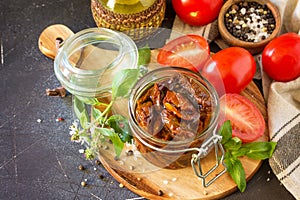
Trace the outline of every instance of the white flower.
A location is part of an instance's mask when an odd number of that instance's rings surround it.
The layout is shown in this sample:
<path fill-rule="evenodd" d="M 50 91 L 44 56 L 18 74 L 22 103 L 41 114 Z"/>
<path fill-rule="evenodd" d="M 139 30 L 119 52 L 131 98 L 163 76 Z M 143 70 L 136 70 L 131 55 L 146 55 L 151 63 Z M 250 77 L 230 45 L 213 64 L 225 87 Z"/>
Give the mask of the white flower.
<path fill-rule="evenodd" d="M 79 149 L 79 153 L 83 154 L 84 153 L 84 149 Z"/>
<path fill-rule="evenodd" d="M 78 126 L 78 120 L 75 120 L 69 128 L 70 130 L 69 134 L 71 135 L 71 140 L 77 143 L 81 143 L 82 146 L 84 144 L 84 140 L 80 135 L 80 134 Z"/>
<path fill-rule="evenodd" d="M 72 135 L 77 134 L 78 134 L 79 130 L 78 129 L 78 122 L 76 119 L 69 128 L 70 130 L 69 134 L 72 136 Z"/>

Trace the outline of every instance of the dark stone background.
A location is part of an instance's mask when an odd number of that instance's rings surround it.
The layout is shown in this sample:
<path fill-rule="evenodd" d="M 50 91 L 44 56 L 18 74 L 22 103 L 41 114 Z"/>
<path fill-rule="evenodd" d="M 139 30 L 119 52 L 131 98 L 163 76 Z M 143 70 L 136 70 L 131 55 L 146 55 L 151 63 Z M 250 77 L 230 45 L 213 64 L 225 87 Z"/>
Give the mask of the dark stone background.
<path fill-rule="evenodd" d="M 45 88 L 54 88 L 60 85 L 53 72 L 53 61 L 42 54 L 38 48 L 38 38 L 43 29 L 50 25 L 59 23 L 64 24 L 75 32 L 95 26 L 90 9 L 90 0 L 0 0 L 0 37 L 1 47 L 0 82 L 0 199 L 7 200 L 46 199 L 61 199 L 65 200 L 72 199 L 118 199 L 123 200 L 139 197 L 125 188 L 120 188 L 118 184 L 102 166 L 98 166 L 91 162 L 85 160 L 82 155 L 78 153 L 79 146 L 70 142 L 68 126 L 72 123 L 73 118 L 71 98 L 48 97 L 45 93 Z M 264 162 L 261 168 L 248 184 L 247 190 L 243 193 L 237 192 L 223 199 L 287 199 L 294 199 L 279 182 L 271 171 L 268 162 Z M 163 26 L 170 27 L 174 18 L 174 13 L 168 0 L 166 19 Z M 80 182 L 87 179 L 88 187 L 81 187 Z M 78 170 L 78 165 L 82 165 L 88 170 L 84 172 Z M 65 122 L 56 122 L 57 117 L 65 118 Z M 98 175 L 103 175 L 105 179 L 100 179 Z M 36 121 L 42 119 L 41 124 Z"/>

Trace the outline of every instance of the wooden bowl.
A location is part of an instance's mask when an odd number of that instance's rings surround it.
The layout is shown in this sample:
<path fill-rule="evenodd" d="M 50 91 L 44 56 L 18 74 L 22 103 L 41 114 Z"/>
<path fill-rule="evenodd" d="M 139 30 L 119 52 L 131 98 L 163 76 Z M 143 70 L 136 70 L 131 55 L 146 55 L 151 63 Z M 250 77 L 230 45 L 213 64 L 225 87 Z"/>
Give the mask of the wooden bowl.
<path fill-rule="evenodd" d="M 221 36 L 226 43 L 230 46 L 235 46 L 242 47 L 246 49 L 251 53 L 253 54 L 257 54 L 263 51 L 264 47 L 280 33 L 281 21 L 281 19 L 280 14 L 278 9 L 274 4 L 269 1 L 251 0 L 228 0 L 222 7 L 219 14 L 218 19 L 218 28 Z M 228 30 L 225 25 L 224 19 L 228 9 L 234 4 L 236 4 L 240 2 L 255 2 L 261 5 L 266 5 L 273 15 L 275 22 L 275 28 L 271 34 L 266 39 L 256 42 L 247 42 L 240 39 L 239 39 L 231 34 Z"/>

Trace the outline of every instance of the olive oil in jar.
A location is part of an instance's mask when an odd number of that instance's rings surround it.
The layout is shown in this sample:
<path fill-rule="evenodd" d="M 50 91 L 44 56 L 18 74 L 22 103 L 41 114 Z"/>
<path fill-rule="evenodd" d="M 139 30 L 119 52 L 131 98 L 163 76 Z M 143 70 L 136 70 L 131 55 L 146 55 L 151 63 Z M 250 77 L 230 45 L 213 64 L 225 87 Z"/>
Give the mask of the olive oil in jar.
<path fill-rule="evenodd" d="M 91 8 L 94 20 L 98 27 L 102 27 L 124 32 L 128 35 L 135 40 L 141 39 L 153 32 L 156 28 L 160 27 L 164 18 L 165 14 L 166 3 L 165 0 L 91 0 Z"/>
<path fill-rule="evenodd" d="M 156 0 L 99 0 L 105 8 L 106 8 L 113 11 L 114 12 L 122 14 L 132 14 L 141 12 L 148 9 L 148 8 L 154 4 Z"/>

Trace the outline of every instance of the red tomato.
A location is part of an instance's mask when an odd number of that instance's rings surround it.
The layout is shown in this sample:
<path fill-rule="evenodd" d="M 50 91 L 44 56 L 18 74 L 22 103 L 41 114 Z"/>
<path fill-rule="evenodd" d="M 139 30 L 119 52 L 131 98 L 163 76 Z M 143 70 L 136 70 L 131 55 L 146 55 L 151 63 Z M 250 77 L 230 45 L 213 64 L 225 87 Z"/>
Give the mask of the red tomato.
<path fill-rule="evenodd" d="M 265 129 L 265 122 L 263 117 L 261 113 L 255 105 L 245 97 L 238 94 L 224 94 L 220 99 L 220 104 L 221 116 L 225 116 L 225 121 L 230 120 L 232 128 L 232 136 L 237 137 L 241 139 L 243 143 L 251 142 L 256 140 L 261 137 L 264 133 Z"/>
<path fill-rule="evenodd" d="M 175 11 L 179 18 L 184 22 L 193 26 L 202 26 L 212 22 L 217 18 L 220 10 L 223 4 L 223 0 L 216 0 L 210 1 L 212 0 L 172 0 L 172 4 Z"/>
<path fill-rule="evenodd" d="M 199 70 L 209 57 L 210 51 L 209 44 L 205 38 L 198 35 L 193 34 L 189 34 L 177 38 L 169 42 L 161 49 L 159 51 L 157 58 L 157 62 L 162 65 L 169 66 L 174 66 L 187 68 L 192 70 L 198 72 Z"/>
<path fill-rule="evenodd" d="M 208 79 L 215 87 L 218 90 L 221 80 L 224 85 L 226 93 L 239 93 L 246 88 L 248 84 L 252 81 L 256 70 L 256 64 L 254 59 L 250 52 L 242 48 L 238 47 L 230 47 L 220 51 L 213 55 L 211 60 L 206 64 L 202 70 L 202 75 Z"/>
<path fill-rule="evenodd" d="M 281 81 L 286 82 L 295 79 L 300 76 L 300 36 L 294 33 L 286 33 L 276 38 L 269 43 L 264 49 L 262 53 L 262 62 L 264 71 L 273 79 L 277 81 Z"/>

